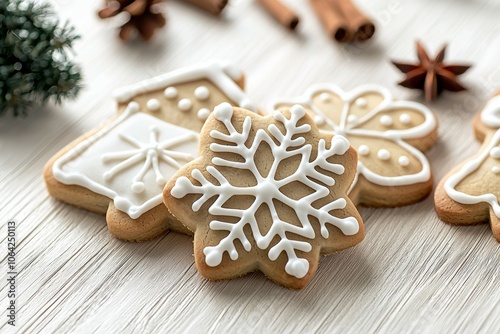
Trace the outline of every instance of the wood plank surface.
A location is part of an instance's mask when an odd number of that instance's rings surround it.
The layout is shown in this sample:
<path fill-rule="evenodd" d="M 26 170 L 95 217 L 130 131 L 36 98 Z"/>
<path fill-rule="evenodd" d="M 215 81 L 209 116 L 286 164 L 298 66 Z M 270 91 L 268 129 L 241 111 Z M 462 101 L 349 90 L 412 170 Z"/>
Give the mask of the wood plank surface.
<path fill-rule="evenodd" d="M 138 244 L 119 241 L 109 235 L 103 217 L 64 204 L 48 196 L 42 177 L 42 168 L 46 161 L 67 143 L 113 115 L 112 90 L 189 64 L 227 59 L 246 71 L 248 93 L 258 105 L 266 107 L 273 97 L 299 96 L 310 84 L 333 81 L 347 90 L 364 83 L 384 84 L 399 98 L 423 101 L 419 93 L 395 87 L 401 76 L 389 62 L 390 58 L 415 60 L 414 41 L 419 38 L 434 52 L 445 42 L 451 44 L 447 56 L 449 60 L 473 62 L 474 66 L 462 79 L 471 89 L 465 93 L 445 95 L 430 105 L 440 119 L 440 137 L 435 147 L 428 152 L 436 183 L 454 166 L 477 151 L 480 145 L 473 137 L 471 122 L 473 116 L 500 85 L 500 7 L 496 0 L 454 1 L 357 0 L 378 22 L 377 38 L 366 44 L 338 45 L 327 38 L 307 0 L 286 1 L 301 14 L 302 21 L 295 35 L 275 23 L 256 0 L 232 0 L 220 19 L 177 1 L 167 2 L 168 21 L 166 29 L 159 31 L 151 44 L 123 44 L 114 36 L 116 23 L 98 20 L 96 13 L 102 0 L 82 1 L 59 0 L 53 2 L 60 15 L 71 20 L 83 37 L 76 45 L 77 59 L 81 64 L 86 86 L 77 100 L 60 106 L 49 105 L 33 112 L 26 119 L 0 118 L 0 199 L 2 280 L 0 294 L 2 311 L 7 308 L 7 221 L 14 220 L 17 225 L 17 315 L 15 328 L 8 325 L 6 311 L 1 312 L 0 333 L 229 333 L 321 332 L 326 333 L 500 333 L 500 245 L 493 238 L 488 226 L 456 227 L 442 223 L 435 215 L 432 196 L 417 204 L 398 209 L 361 209 L 367 231 L 365 241 L 352 249 L 323 259 L 312 283 L 302 291 L 290 291 L 267 280 L 259 272 L 225 282 L 208 282 L 198 275 L 193 263 L 191 238 L 171 232 L 155 240 Z"/>

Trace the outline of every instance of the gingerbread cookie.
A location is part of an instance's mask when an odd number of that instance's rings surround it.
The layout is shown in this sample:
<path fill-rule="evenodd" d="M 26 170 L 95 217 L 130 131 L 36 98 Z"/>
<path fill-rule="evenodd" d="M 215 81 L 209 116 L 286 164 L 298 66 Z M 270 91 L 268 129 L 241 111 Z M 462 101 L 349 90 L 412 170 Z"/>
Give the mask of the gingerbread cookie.
<path fill-rule="evenodd" d="M 65 202 L 106 216 L 109 231 L 118 238 L 131 241 L 140 241 L 154 238 L 168 229 L 190 234 L 168 211 L 162 203 L 162 189 L 172 175 L 183 165 L 196 157 L 200 129 L 213 108 L 222 101 L 255 110 L 249 99 L 242 91 L 243 81 L 242 73 L 229 66 L 209 65 L 184 68 L 120 90 L 116 94 L 118 105 L 118 114 L 103 126 L 84 135 L 68 145 L 48 161 L 44 169 L 44 176 L 47 187 L 51 195 Z"/>
<path fill-rule="evenodd" d="M 319 132 L 313 121 L 300 105 L 266 116 L 261 116 L 225 103 L 216 107 L 201 132 L 198 153 L 199 157 L 183 166 L 169 182 L 164 191 L 164 201 L 170 211 L 181 223 L 194 232 L 194 253 L 196 265 L 201 275 L 212 280 L 235 278 L 258 269 L 272 280 L 289 288 L 302 289 L 312 278 L 317 268 L 320 254 L 330 254 L 354 246 L 364 238 L 364 227 L 358 212 L 347 196 L 347 192 L 356 174 L 356 152 L 342 136 Z"/>
<path fill-rule="evenodd" d="M 294 104 L 300 104 L 306 109 L 321 130 L 345 136 L 358 152 L 359 160 L 356 178 L 349 192 L 349 196 L 355 204 L 378 207 L 392 207 L 410 204 L 425 198 L 432 190 L 433 182 L 430 164 L 422 151 L 427 150 L 435 143 L 437 136 L 437 120 L 433 113 L 423 105 L 414 102 L 393 100 L 388 90 L 376 85 L 363 85 L 347 93 L 333 84 L 319 84 L 311 87 L 303 97 L 279 100 L 271 105 L 273 110 L 287 108 Z"/>
<path fill-rule="evenodd" d="M 500 195 L 500 96 L 494 96 L 474 120 L 474 126 L 476 137 L 484 143 L 476 155 L 453 169 L 439 184 L 435 193 L 435 206 L 440 219 L 447 223 L 459 225 L 472 225 L 489 222 L 494 238 L 500 243 L 500 207 L 498 199 Z"/>

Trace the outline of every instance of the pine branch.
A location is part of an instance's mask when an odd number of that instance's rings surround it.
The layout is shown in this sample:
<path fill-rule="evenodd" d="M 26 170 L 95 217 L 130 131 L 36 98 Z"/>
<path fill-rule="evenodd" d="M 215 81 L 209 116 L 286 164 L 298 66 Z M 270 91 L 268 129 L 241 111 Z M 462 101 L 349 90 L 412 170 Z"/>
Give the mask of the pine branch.
<path fill-rule="evenodd" d="M 21 115 L 25 116 L 30 109 L 51 100 L 59 104 L 65 99 L 74 99 L 81 88 L 81 76 L 79 67 L 71 61 L 73 53 L 73 43 L 81 37 L 76 34 L 74 27 L 67 22 L 61 24 L 49 4 L 36 4 L 30 1 L 14 0 L 7 1 L 1 0 L 0 5 L 0 29 L 3 33 L 0 37 L 0 115 L 10 111 L 16 116 Z"/>

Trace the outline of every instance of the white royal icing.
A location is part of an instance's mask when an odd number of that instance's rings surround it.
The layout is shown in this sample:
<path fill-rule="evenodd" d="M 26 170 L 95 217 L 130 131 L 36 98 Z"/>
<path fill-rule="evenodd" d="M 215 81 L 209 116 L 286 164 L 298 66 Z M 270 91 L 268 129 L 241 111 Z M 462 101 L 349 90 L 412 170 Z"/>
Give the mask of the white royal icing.
<path fill-rule="evenodd" d="M 483 162 L 490 156 L 493 150 L 495 150 L 500 143 L 500 130 L 497 130 L 493 136 L 487 148 L 480 153 L 479 157 L 476 158 L 465 163 L 458 172 L 450 176 L 444 183 L 444 188 L 447 195 L 458 203 L 471 205 L 472 204 L 477 204 L 483 202 L 488 203 L 492 208 L 496 217 L 500 218 L 500 206 L 497 197 L 493 194 L 472 195 L 456 190 L 457 185 L 480 167 Z M 496 171 L 492 170 L 496 175 Z"/>
<path fill-rule="evenodd" d="M 500 128 L 500 96 L 496 96 L 491 98 L 486 105 L 481 113 L 481 121 L 486 125 L 493 128 Z"/>
<path fill-rule="evenodd" d="M 169 88 L 180 83 L 204 79 L 207 79 L 220 89 L 226 96 L 238 106 L 256 112 L 256 107 L 235 82 L 243 79 L 243 73 L 235 67 L 227 64 L 210 64 L 208 65 L 197 65 L 176 70 L 115 91 L 114 95 L 117 100 L 122 103 L 129 101 L 138 95 L 158 90 L 167 88 L 164 92 L 166 98 L 171 99 L 177 98 L 177 92 Z"/>
<path fill-rule="evenodd" d="M 146 212 L 162 203 L 162 191 L 165 184 L 182 165 L 195 158 L 197 150 L 198 136 L 195 132 L 167 123 L 144 113 L 138 111 L 140 106 L 135 102 L 131 102 L 123 113 L 111 123 L 74 147 L 57 160 L 53 166 L 53 174 L 56 180 L 64 184 L 81 186 L 113 200 L 115 207 L 119 210 L 127 213 L 132 219 L 136 219 Z"/>
<path fill-rule="evenodd" d="M 381 160 L 385 161 L 390 159 L 391 157 L 391 156 L 390 152 L 386 149 L 380 149 L 377 153 L 378 158 Z"/>
<path fill-rule="evenodd" d="M 176 99 L 178 95 L 178 92 L 176 88 L 171 86 L 169 87 L 167 87 L 164 91 L 164 96 L 168 99 Z"/>
<path fill-rule="evenodd" d="M 392 126 L 393 124 L 393 120 L 391 116 L 387 115 L 384 115 L 380 117 L 380 122 L 383 126 L 388 127 Z"/>
<path fill-rule="evenodd" d="M 308 89 L 304 96 L 290 100 L 275 101 L 272 105 L 273 110 L 279 105 L 295 103 L 305 105 L 312 110 L 314 114 L 324 116 L 327 124 L 332 128 L 334 133 L 341 134 L 348 138 L 351 136 L 366 137 L 367 144 L 371 138 L 388 140 L 401 147 L 417 160 L 423 168 L 419 173 L 394 176 L 383 176 L 366 167 L 362 162 L 358 160 L 358 173 L 351 189 L 355 186 L 359 175 L 363 175 L 370 182 L 384 186 L 399 186 L 425 182 L 431 179 L 431 171 L 429 162 L 423 153 L 403 140 L 423 138 L 434 131 L 437 126 L 436 118 L 426 106 L 412 101 L 394 101 L 389 91 L 379 85 L 367 85 L 361 86 L 349 92 L 345 92 L 336 85 L 328 84 L 317 84 Z M 373 119 L 379 118 L 385 113 L 397 109 L 406 110 L 411 110 L 420 114 L 424 119 L 423 123 L 406 129 L 398 129 L 390 128 L 385 131 L 380 131 L 376 129 L 364 129 L 359 127 Z M 330 119 L 314 104 L 313 99 L 320 92 L 330 92 L 343 100 L 344 105 L 339 124 Z M 354 118 L 349 112 L 354 103 L 364 105 L 360 100 L 360 96 L 365 96 L 373 93 L 381 95 L 383 100 L 380 104 L 361 117 Z"/>
<path fill-rule="evenodd" d="M 202 108 L 197 112 L 197 116 L 200 120 L 204 121 L 208 118 L 210 114 L 210 110 L 206 108 Z"/>
<path fill-rule="evenodd" d="M 321 93 L 319 96 L 320 101 L 326 103 L 330 101 L 331 101 L 331 97 L 330 94 L 326 93 Z"/>
<path fill-rule="evenodd" d="M 405 113 L 404 113 L 400 115 L 399 120 L 402 124 L 407 125 L 411 123 L 411 116 Z"/>
<path fill-rule="evenodd" d="M 146 106 L 149 110 L 154 111 L 158 111 L 160 109 L 161 105 L 159 100 L 155 99 L 149 99 L 146 104 Z"/>
<path fill-rule="evenodd" d="M 408 157 L 406 156 L 401 156 L 398 158 L 398 162 L 401 166 L 405 167 L 410 165 L 410 161 Z"/>
<path fill-rule="evenodd" d="M 367 156 L 370 152 L 370 150 L 368 146 L 366 145 L 360 145 L 358 149 L 358 153 L 362 156 Z"/>
<path fill-rule="evenodd" d="M 491 170 L 494 174 L 496 174 L 500 173 L 500 167 L 497 166 L 493 166 Z"/>
<path fill-rule="evenodd" d="M 499 159 L 500 157 L 500 147 L 497 146 L 497 147 L 492 148 L 490 152 L 490 156 L 495 159 Z"/>
<path fill-rule="evenodd" d="M 208 99 L 210 95 L 210 93 L 209 89 L 205 86 L 200 86 L 196 88 L 194 92 L 194 95 L 197 100 L 203 101 Z"/>
<path fill-rule="evenodd" d="M 357 106 L 361 108 L 366 108 L 368 104 L 366 99 L 364 98 L 357 98 L 355 101 L 356 106 Z"/>
<path fill-rule="evenodd" d="M 320 115 L 315 115 L 314 118 L 315 125 L 316 124 L 320 126 L 325 124 L 326 122 L 325 117 L 324 117 Z"/>
<path fill-rule="evenodd" d="M 191 100 L 187 98 L 184 98 L 178 101 L 178 108 L 182 111 L 189 111 L 192 107 L 192 102 Z"/>
<path fill-rule="evenodd" d="M 252 121 L 250 117 L 245 117 L 240 134 L 231 121 L 233 110 L 229 104 L 223 103 L 215 108 L 214 117 L 227 128 L 222 132 L 213 129 L 209 135 L 219 142 L 210 144 L 210 150 L 215 153 L 229 153 L 238 155 L 242 159 L 230 160 L 217 156 L 212 159 L 213 166 L 208 166 L 206 170 L 216 181 L 212 184 L 199 169 L 192 170 L 193 182 L 183 175 L 177 179 L 171 193 L 176 198 L 182 198 L 189 194 L 202 195 L 192 204 L 192 209 L 196 212 L 210 199 L 215 197 L 215 201 L 210 205 L 208 212 L 219 219 L 210 222 L 210 229 L 229 232 L 217 245 L 204 247 L 205 261 L 208 266 L 215 267 L 222 262 L 223 255 L 226 251 L 232 260 L 237 260 L 239 255 L 236 246 L 237 239 L 248 253 L 252 246 L 245 233 L 246 228 L 250 230 L 258 248 L 265 251 L 277 237 L 280 241 L 270 248 L 267 255 L 274 262 L 284 251 L 288 258 L 285 270 L 288 274 L 301 279 L 308 273 L 310 266 L 307 260 L 299 257 L 295 251 L 310 252 L 313 248 L 309 242 L 288 238 L 294 234 L 313 240 L 316 236 L 309 217 L 315 217 L 315 222 L 319 223 L 321 236 L 325 238 L 329 237 L 328 224 L 335 226 L 346 235 L 355 235 L 359 230 L 359 223 L 355 217 L 339 218 L 331 214 L 331 210 L 344 209 L 348 202 L 343 198 L 334 199 L 320 208 L 314 208 L 313 203 L 330 195 L 329 187 L 335 185 L 335 178 L 320 171 L 325 170 L 341 176 L 346 170 L 343 165 L 326 161 L 330 157 L 344 154 L 349 148 L 349 142 L 342 136 L 333 136 L 328 150 L 324 139 L 319 140 L 317 148 L 318 152 L 315 159 L 311 161 L 312 145 L 305 143 L 304 134 L 312 130 L 309 124 L 297 125 L 307 112 L 300 106 L 291 107 L 291 118 L 287 119 L 281 112 L 274 112 L 273 118 L 284 125 L 284 133 L 274 124 L 269 125 L 266 131 L 262 129 L 257 130 L 253 141 L 248 148 L 246 143 L 252 131 Z M 256 186 L 233 186 L 220 171 L 229 169 L 248 170 L 253 174 L 257 182 Z M 269 145 L 275 157 L 267 176 L 263 177 L 254 158 L 257 151 L 263 142 Z M 296 200 L 285 195 L 280 189 L 285 186 L 294 182 L 299 182 L 314 190 L 312 194 Z M 282 179 L 275 179 L 278 167 L 282 161 L 295 156 L 301 157 L 300 164 L 294 173 Z M 256 216 L 258 209 L 264 205 L 269 209 L 273 222 L 268 232 L 262 236 Z M 276 201 L 295 210 L 300 225 L 296 226 L 281 219 L 275 206 Z M 236 209 L 225 206 L 227 199 L 240 195 L 254 198 L 253 203 L 247 209 Z M 236 223 L 224 221 L 222 217 L 229 217 L 230 221 L 236 218 Z M 219 141 L 227 143 L 221 145 Z"/>
<path fill-rule="evenodd" d="M 351 115 L 353 114 L 349 115 L 347 118 L 347 121 L 348 123 L 352 123 L 356 121 L 359 118 L 355 115 Z"/>

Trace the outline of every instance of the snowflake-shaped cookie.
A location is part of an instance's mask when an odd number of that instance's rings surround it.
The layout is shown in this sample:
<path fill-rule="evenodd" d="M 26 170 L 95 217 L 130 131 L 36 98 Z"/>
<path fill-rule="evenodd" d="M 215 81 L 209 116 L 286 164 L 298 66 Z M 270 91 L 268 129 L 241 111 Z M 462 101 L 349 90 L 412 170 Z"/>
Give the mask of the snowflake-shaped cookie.
<path fill-rule="evenodd" d="M 256 269 L 263 271 L 269 277 L 280 284 L 293 288 L 301 288 L 309 281 L 316 270 L 319 254 L 339 251 L 356 244 L 363 239 L 363 227 L 359 215 L 346 194 L 355 174 L 356 156 L 345 137 L 319 133 L 303 107 L 297 105 L 284 113 L 276 112 L 271 116 L 262 117 L 224 103 L 218 106 L 208 120 L 200 138 L 200 157 L 183 167 L 170 181 L 164 191 L 164 200 L 172 214 L 191 230 L 195 231 L 195 256 L 197 267 L 202 275 L 210 279 L 224 279 L 239 276 Z"/>
<path fill-rule="evenodd" d="M 492 232 L 496 240 L 500 242 L 500 205 L 499 201 L 500 195 L 500 96 L 496 96 L 490 100 L 474 122 L 474 127 L 478 138 L 485 141 L 479 153 L 455 168 L 441 181 L 436 190 L 435 197 L 436 210 L 440 218 L 447 223 L 463 225 L 473 225 L 490 221 Z"/>
<path fill-rule="evenodd" d="M 320 129 L 345 136 L 358 151 L 359 159 L 357 176 L 349 195 L 355 203 L 373 206 L 395 206 L 409 204 L 426 196 L 432 189 L 432 177 L 429 162 L 421 151 L 427 149 L 435 143 L 437 122 L 432 112 L 423 105 L 408 101 L 394 101 L 388 91 L 382 87 L 374 85 L 361 86 L 350 92 L 345 92 L 335 85 L 326 84 L 312 86 L 303 97 L 275 102 L 272 106 L 273 110 L 287 108 L 294 104 L 300 104 L 309 112 Z"/>

